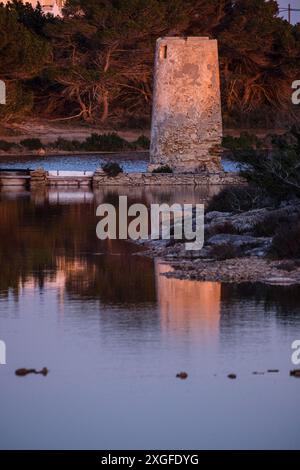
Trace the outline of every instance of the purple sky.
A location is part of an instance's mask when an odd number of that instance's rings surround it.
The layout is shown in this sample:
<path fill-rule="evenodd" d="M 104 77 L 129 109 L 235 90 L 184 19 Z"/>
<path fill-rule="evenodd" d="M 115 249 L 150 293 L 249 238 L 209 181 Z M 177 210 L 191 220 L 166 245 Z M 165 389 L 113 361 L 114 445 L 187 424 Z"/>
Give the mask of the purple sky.
<path fill-rule="evenodd" d="M 283 8 L 287 8 L 288 4 L 290 3 L 292 8 L 295 8 L 300 9 L 300 0 L 277 0 L 279 5 Z M 293 23 L 300 22 L 300 12 L 292 12 L 292 21 Z M 279 14 L 281 15 L 279 16 L 283 16 L 287 18 L 287 13 L 283 12 Z"/>

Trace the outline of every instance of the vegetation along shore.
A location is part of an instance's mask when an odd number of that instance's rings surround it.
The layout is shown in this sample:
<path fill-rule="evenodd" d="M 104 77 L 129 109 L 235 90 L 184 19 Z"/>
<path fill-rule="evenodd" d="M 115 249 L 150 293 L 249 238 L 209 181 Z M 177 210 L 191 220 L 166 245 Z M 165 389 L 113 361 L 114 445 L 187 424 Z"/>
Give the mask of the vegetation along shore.
<path fill-rule="evenodd" d="M 185 240 L 178 240 L 171 236 L 170 240 L 154 240 L 144 242 L 149 256 L 158 257 L 174 266 L 174 271 L 168 272 L 166 276 L 192 279 L 229 282 L 266 282 L 272 284 L 300 284 L 300 175 L 298 162 L 300 153 L 300 133 L 294 128 L 291 132 L 274 140 L 272 152 L 258 149 L 235 149 L 231 155 L 241 167 L 240 173 L 247 181 L 246 185 L 226 188 L 211 199 L 206 208 L 205 217 L 205 241 L 203 249 L 197 252 L 186 252 L 184 244 Z"/>

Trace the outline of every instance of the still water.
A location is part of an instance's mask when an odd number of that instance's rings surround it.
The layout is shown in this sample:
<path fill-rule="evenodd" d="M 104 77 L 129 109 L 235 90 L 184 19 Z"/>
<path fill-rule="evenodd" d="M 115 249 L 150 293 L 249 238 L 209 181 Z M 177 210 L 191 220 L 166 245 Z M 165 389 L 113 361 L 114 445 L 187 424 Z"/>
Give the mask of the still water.
<path fill-rule="evenodd" d="M 146 152 L 141 152 L 131 153 L 111 154 L 63 155 L 29 156 L 21 155 L 15 156 L 7 155 L 0 155 L 0 169 L 33 169 L 41 167 L 48 171 L 54 170 L 73 171 L 94 171 L 109 161 L 118 161 L 125 172 L 146 172 L 149 161 L 149 157 Z M 224 157 L 222 160 L 223 169 L 226 171 L 238 171 L 237 164 Z"/>
<path fill-rule="evenodd" d="M 119 193 L 128 195 L 129 202 L 203 202 L 209 195 L 189 189 L 120 188 L 97 191 L 56 190 L 0 192 L 0 339 L 7 343 L 7 365 L 0 365 L 0 447 L 4 449 L 59 448 L 131 449 L 144 448 L 160 449 L 269 448 L 300 448 L 300 413 L 299 408 L 300 380 L 289 376 L 293 341 L 300 338 L 300 288 L 254 285 L 231 285 L 166 278 L 162 273 L 172 268 L 147 258 L 131 243 L 114 241 L 100 242 L 95 235 L 96 222 L 95 209 L 100 202 L 117 203 Z M 48 376 L 33 375 L 17 378 L 13 372 L 19 367 L 40 368 L 45 366 L 51 370 Z M 257 375 L 251 372 L 278 368 L 280 373 Z M 181 371 L 188 371 L 188 380 L 179 380 L 174 376 Z M 237 380 L 227 379 L 227 373 L 237 373 Z"/>

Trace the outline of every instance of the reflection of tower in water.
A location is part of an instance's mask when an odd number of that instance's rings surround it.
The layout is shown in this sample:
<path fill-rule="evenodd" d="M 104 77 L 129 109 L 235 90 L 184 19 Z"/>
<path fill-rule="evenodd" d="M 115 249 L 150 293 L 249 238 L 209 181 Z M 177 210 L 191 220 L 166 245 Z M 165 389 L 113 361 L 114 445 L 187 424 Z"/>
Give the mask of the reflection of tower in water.
<path fill-rule="evenodd" d="M 187 334 L 197 336 L 204 339 L 218 338 L 219 332 L 220 312 L 221 284 L 216 282 L 204 282 L 189 280 L 182 280 L 174 278 L 168 278 L 160 274 L 167 272 L 171 272 L 172 268 L 168 265 L 164 265 L 156 262 L 156 271 L 157 295 L 160 311 L 162 331 L 167 331 L 176 334 Z"/>

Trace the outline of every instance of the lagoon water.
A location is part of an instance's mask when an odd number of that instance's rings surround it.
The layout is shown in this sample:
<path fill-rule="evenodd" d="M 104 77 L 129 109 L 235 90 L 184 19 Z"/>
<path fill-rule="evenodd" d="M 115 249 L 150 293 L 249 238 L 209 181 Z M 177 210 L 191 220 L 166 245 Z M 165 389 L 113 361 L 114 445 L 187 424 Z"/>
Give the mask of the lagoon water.
<path fill-rule="evenodd" d="M 144 449 L 191 449 L 300 448 L 300 415 L 299 406 L 300 380 L 289 376 L 293 341 L 300 338 L 300 288 L 251 285 L 234 285 L 167 278 L 161 274 L 172 268 L 147 258 L 132 243 L 116 241 L 99 242 L 96 237 L 95 207 L 102 202 L 117 203 L 119 194 L 128 194 L 130 202 L 202 202 L 218 189 L 212 187 L 210 195 L 191 189 L 119 188 L 93 192 L 89 190 L 0 191 L 0 261 L 0 339 L 5 341 L 7 350 L 7 365 L 0 365 L 0 448 L 5 449 Z M 48 376 L 32 375 L 17 378 L 13 372 L 19 367 L 40 368 L 44 366 L 50 369 Z M 175 377 L 179 371 L 188 371 L 188 380 L 180 380 Z M 251 374 L 278 368 L 280 373 Z M 237 380 L 227 379 L 229 373 L 237 374 Z"/>
<path fill-rule="evenodd" d="M 0 155 L 0 169 L 33 169 L 42 167 L 48 171 L 53 170 L 76 171 L 94 171 L 104 163 L 110 161 L 117 160 L 125 172 L 145 172 L 147 169 L 148 161 L 147 152 L 135 153 L 129 153 L 114 154 L 74 155 L 57 155 L 35 156 L 27 156 L 23 155 L 13 156 Z M 223 167 L 225 171 L 237 171 L 237 164 L 224 157 L 222 160 Z"/>
<path fill-rule="evenodd" d="M 145 154 L 135 153 L 108 154 L 100 154 L 60 155 L 32 156 L 21 155 L 13 156 L 0 156 L 0 169 L 33 169 L 42 167 L 46 170 L 83 171 L 94 171 L 98 168 L 100 168 L 102 164 L 116 159 L 118 162 L 126 172 L 146 172 L 148 161 Z"/>

